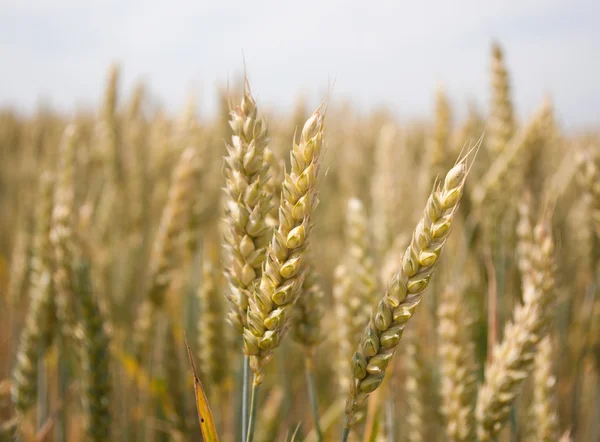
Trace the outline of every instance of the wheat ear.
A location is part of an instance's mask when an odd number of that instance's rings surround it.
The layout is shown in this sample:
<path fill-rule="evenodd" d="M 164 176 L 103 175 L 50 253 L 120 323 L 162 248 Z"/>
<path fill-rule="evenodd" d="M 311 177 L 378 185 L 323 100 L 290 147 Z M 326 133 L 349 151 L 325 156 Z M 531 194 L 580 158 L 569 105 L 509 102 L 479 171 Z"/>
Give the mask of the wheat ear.
<path fill-rule="evenodd" d="M 52 341 L 54 324 L 54 312 L 52 280 L 51 254 L 52 250 L 49 243 L 51 220 L 53 205 L 53 177 L 45 172 L 40 179 L 40 195 L 38 208 L 36 232 L 34 240 L 34 252 L 32 258 L 32 266 L 30 290 L 29 294 L 30 302 L 25 321 L 25 327 L 21 333 L 18 351 L 16 357 L 17 361 L 13 372 L 12 399 L 16 410 L 20 413 L 26 412 L 33 404 L 36 398 L 36 385 L 38 373 L 38 359 L 44 356 L 45 351 Z"/>
<path fill-rule="evenodd" d="M 424 381 L 424 367 L 420 351 L 420 347 L 415 333 L 411 333 L 407 340 L 404 349 L 404 360 L 406 372 L 404 389 L 406 397 L 406 402 L 408 406 L 405 425 L 408 442 L 422 442 L 425 440 L 426 428 L 425 424 L 426 414 L 424 398 L 426 397 L 426 389 Z"/>
<path fill-rule="evenodd" d="M 559 440 L 559 432 L 556 391 L 557 383 L 553 368 L 554 352 L 553 342 L 550 336 L 546 336 L 539 344 L 537 353 L 535 357 L 533 375 L 534 387 L 534 391 L 532 407 L 533 409 L 535 440 L 539 442 L 551 442 Z"/>
<path fill-rule="evenodd" d="M 451 110 L 447 95 L 442 87 L 439 87 L 436 92 L 435 101 L 435 121 L 433 131 L 433 138 L 429 142 L 428 156 L 429 166 L 429 176 L 433 179 L 444 173 L 447 169 L 450 146 L 451 118 Z"/>
<path fill-rule="evenodd" d="M 402 266 L 392 279 L 384 296 L 379 302 L 371 317 L 351 362 L 352 371 L 355 378 L 355 384 L 346 406 L 346 427 L 350 428 L 356 421 L 356 411 L 369 395 L 381 385 L 387 368 L 400 341 L 405 325 L 412 316 L 421 299 L 423 291 L 427 288 L 446 241 L 449 236 L 454 215 L 462 198 L 465 181 L 468 174 L 467 156 L 463 158 L 448 172 L 442 185 L 437 185 L 431 193 L 421 219 L 413 233 L 412 240 L 403 257 Z"/>
<path fill-rule="evenodd" d="M 76 147 L 76 136 L 75 127 L 71 125 L 66 128 L 60 148 L 58 170 L 54 198 L 50 236 L 51 243 L 54 251 L 54 269 L 53 278 L 56 296 L 57 317 L 59 321 L 61 330 L 65 336 L 71 333 L 74 320 L 73 315 L 73 306 L 74 286 L 73 275 L 74 239 L 75 191 Z"/>
<path fill-rule="evenodd" d="M 96 442 L 102 442 L 111 440 L 111 416 L 110 412 L 111 396 L 111 386 L 109 364 L 110 358 L 109 339 L 104 329 L 104 315 L 93 292 L 89 264 L 81 261 L 76 268 L 76 286 L 81 315 L 79 317 L 81 327 L 78 331 L 78 339 L 82 346 L 82 360 L 84 372 L 84 401 L 87 418 L 87 433 L 89 440 Z"/>
<path fill-rule="evenodd" d="M 441 363 L 440 378 L 441 410 L 445 418 L 446 436 L 450 442 L 467 442 L 473 440 L 474 428 L 474 409 L 476 397 L 477 367 L 475 363 L 475 347 L 471 334 L 471 329 L 473 321 L 462 294 L 463 290 L 456 287 L 449 287 L 443 291 L 438 309 L 439 324 L 438 328 L 440 365 Z"/>
<path fill-rule="evenodd" d="M 305 274 L 306 264 L 306 249 L 312 225 L 311 216 L 317 205 L 317 178 L 319 170 L 324 120 L 323 114 L 318 110 L 305 122 L 298 145 L 294 142 L 290 156 L 291 164 L 290 173 L 285 175 L 282 190 L 278 225 L 272 236 L 259 285 L 253 291 L 248 310 L 247 325 L 244 329 L 244 353 L 250 356 L 250 362 L 255 375 L 255 383 L 260 384 L 262 380 L 262 368 L 270 359 L 273 350 L 279 345 L 287 330 L 293 307 L 300 293 Z"/>
<path fill-rule="evenodd" d="M 370 241 L 367 215 L 363 203 L 357 198 L 348 199 L 346 210 L 345 243 L 346 252 L 344 261 L 336 268 L 334 279 L 334 291 L 335 311 L 337 319 L 335 323 L 338 348 L 338 356 L 336 360 L 340 390 L 345 395 L 349 394 L 353 380 L 352 373 L 349 369 L 347 361 L 352 357 L 354 347 L 369 320 L 371 306 L 375 301 L 377 282 L 375 278 L 375 272 L 368 248 Z"/>
<path fill-rule="evenodd" d="M 265 258 L 265 251 L 271 236 L 266 220 L 270 206 L 270 196 L 268 183 L 269 165 L 264 155 L 268 143 L 266 123 L 258 117 L 258 110 L 247 83 L 241 103 L 230 112 L 230 125 L 233 131 L 231 143 L 227 148 L 228 154 L 225 158 L 225 165 L 227 202 L 225 208 L 225 230 L 224 235 L 228 261 L 227 272 L 230 289 L 227 295 L 231 306 L 229 317 L 231 322 L 241 334 L 246 323 L 248 300 L 251 296 L 251 292 L 260 279 Z"/>
<path fill-rule="evenodd" d="M 491 112 L 489 124 L 488 143 L 488 147 L 492 154 L 497 154 L 503 151 L 515 132 L 514 114 L 513 107 L 510 95 L 510 84 L 507 70 L 504 61 L 504 57 L 501 47 L 495 43 L 492 47 L 491 82 Z"/>
<path fill-rule="evenodd" d="M 493 349 L 493 358 L 486 370 L 484 383 L 479 391 L 476 410 L 477 428 L 477 437 L 483 442 L 495 439 L 507 419 L 512 402 L 519 393 L 521 384 L 531 371 L 537 345 L 544 335 L 548 312 L 553 299 L 552 292 L 554 287 L 553 262 L 553 243 L 549 226 L 543 221 L 534 229 L 534 245 L 531 256 L 531 274 L 523 278 L 531 283 L 523 283 L 523 304 L 516 307 L 512 319 L 505 328 L 503 341 Z"/>
<path fill-rule="evenodd" d="M 27 293 L 31 277 L 32 241 L 32 235 L 27 225 L 29 223 L 25 222 L 25 226 L 19 230 L 16 236 L 15 243 L 10 258 L 9 285 L 7 289 L 8 297 L 10 304 L 16 307 L 23 301 Z"/>

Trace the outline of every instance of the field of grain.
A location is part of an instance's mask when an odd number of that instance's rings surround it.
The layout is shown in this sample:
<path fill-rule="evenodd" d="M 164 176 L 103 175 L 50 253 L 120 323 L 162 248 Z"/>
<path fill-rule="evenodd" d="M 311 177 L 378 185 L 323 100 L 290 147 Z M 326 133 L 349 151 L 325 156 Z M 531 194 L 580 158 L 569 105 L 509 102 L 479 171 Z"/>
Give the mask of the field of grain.
<path fill-rule="evenodd" d="M 292 115 L 265 112 L 252 85 L 252 72 L 219 91 L 220 107 L 214 118 L 199 118 L 194 100 L 175 117 L 150 105 L 144 83 L 129 92 L 120 87 L 120 66 L 109 68 L 101 109 L 68 117 L 49 108 L 27 116 L 7 109 L 0 112 L 0 441 L 383 441 L 540 441 L 600 441 L 600 134 L 590 131 L 566 132 L 556 120 L 550 95 L 533 114 L 515 117 L 509 70 L 499 44 L 490 48 L 490 102 L 472 107 L 465 119 L 453 118 L 453 106 L 441 86 L 433 98 L 430 119 L 399 119 L 382 110 L 364 114 L 328 94 L 315 110 L 299 100 Z"/>

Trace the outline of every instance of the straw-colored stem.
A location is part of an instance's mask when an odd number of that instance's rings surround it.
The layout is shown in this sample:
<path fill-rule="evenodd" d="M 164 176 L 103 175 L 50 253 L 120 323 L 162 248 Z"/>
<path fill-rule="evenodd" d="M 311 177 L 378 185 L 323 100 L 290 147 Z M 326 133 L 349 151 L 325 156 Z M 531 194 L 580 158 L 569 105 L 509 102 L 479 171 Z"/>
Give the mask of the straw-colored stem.
<path fill-rule="evenodd" d="M 249 389 L 250 391 L 250 361 L 248 356 L 244 354 L 243 361 L 243 369 L 242 392 L 242 427 L 241 425 L 242 433 L 242 441 L 246 440 L 248 429 L 249 410 L 250 404 Z"/>
<path fill-rule="evenodd" d="M 248 421 L 248 429 L 246 438 L 246 442 L 253 442 L 254 440 L 255 425 L 256 419 L 256 406 L 258 391 L 260 384 L 258 380 L 258 376 L 255 374 L 253 378 L 251 393 L 250 407 Z"/>
<path fill-rule="evenodd" d="M 314 361 L 312 355 L 308 355 L 305 359 L 306 376 L 308 393 L 313 421 L 317 435 L 317 440 L 320 442 L 323 440 L 323 435 L 319 420 L 319 414 L 317 393 L 315 384 L 314 375 Z"/>

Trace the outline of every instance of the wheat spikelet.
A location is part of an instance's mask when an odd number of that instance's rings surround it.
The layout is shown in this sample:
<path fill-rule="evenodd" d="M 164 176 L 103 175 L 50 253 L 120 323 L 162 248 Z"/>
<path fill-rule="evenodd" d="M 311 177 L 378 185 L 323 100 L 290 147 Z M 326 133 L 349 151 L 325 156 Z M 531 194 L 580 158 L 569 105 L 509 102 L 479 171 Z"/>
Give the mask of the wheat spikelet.
<path fill-rule="evenodd" d="M 368 221 L 365 209 L 361 201 L 355 198 L 348 200 L 346 211 L 345 246 L 347 252 L 343 261 L 336 269 L 334 291 L 335 308 L 337 319 L 335 323 L 339 353 L 337 358 L 339 383 L 341 392 L 345 395 L 349 394 L 353 379 L 347 363 L 352 356 L 353 349 L 369 319 L 371 305 L 374 303 L 374 298 L 377 288 L 374 269 L 369 254 L 368 246 L 369 242 Z"/>
<path fill-rule="evenodd" d="M 111 440 L 111 418 L 110 409 L 111 387 L 109 364 L 110 358 L 109 339 L 104 329 L 104 315 L 100 309 L 92 288 L 90 269 L 87 263 L 81 261 L 76 267 L 77 280 L 76 285 L 78 297 L 77 298 L 81 313 L 79 320 L 81 325 L 78 331 L 78 337 L 82 347 L 81 359 L 84 372 L 84 401 L 87 418 L 87 433 L 89 440 L 98 442 Z"/>
<path fill-rule="evenodd" d="M 412 240 L 403 257 L 402 266 L 389 283 L 387 291 L 372 314 L 361 341 L 352 359 L 351 365 L 355 380 L 355 385 L 346 407 L 347 420 L 346 425 L 350 428 L 356 421 L 355 412 L 371 393 L 381 385 L 387 368 L 401 338 L 405 325 L 412 316 L 421 299 L 422 294 L 428 285 L 445 243 L 450 233 L 453 218 L 462 197 L 465 182 L 468 172 L 467 164 L 468 155 L 456 164 L 446 175 L 443 185 L 437 185 L 430 195 L 424 212 L 413 234 Z"/>
<path fill-rule="evenodd" d="M 260 384 L 262 375 L 262 367 L 270 359 L 272 352 L 279 344 L 286 332 L 293 307 L 300 293 L 306 267 L 306 249 L 312 225 L 311 216 L 317 205 L 317 178 L 319 170 L 324 118 L 318 109 L 305 124 L 298 145 L 294 141 L 290 157 L 292 170 L 285 177 L 282 188 L 278 227 L 274 232 L 268 251 L 259 285 L 253 292 L 248 311 L 247 326 L 244 330 L 244 353 L 250 356 L 250 364 L 255 374 L 255 383 Z"/>
<path fill-rule="evenodd" d="M 471 334 L 471 329 L 473 321 L 462 294 L 463 289 L 455 287 L 449 287 L 442 292 L 441 301 L 438 308 L 438 324 L 440 369 L 440 376 L 441 410 L 445 418 L 446 436 L 450 442 L 467 442 L 473 440 L 474 426 L 474 410 L 476 395 L 477 368 L 475 362 L 475 348 Z"/>
<path fill-rule="evenodd" d="M 266 124 L 258 116 L 257 107 L 246 81 L 244 95 L 240 105 L 231 111 L 230 125 L 233 131 L 232 142 L 228 147 L 228 155 L 225 159 L 226 186 L 225 190 L 228 198 L 225 208 L 225 230 L 224 235 L 228 261 L 227 272 L 230 289 L 227 294 L 231 307 L 229 315 L 230 321 L 241 334 L 246 323 L 248 300 L 254 287 L 260 279 L 265 258 L 265 251 L 272 234 L 265 221 L 270 207 L 270 198 L 268 180 L 269 164 L 264 157 L 268 141 Z"/>
<path fill-rule="evenodd" d="M 16 358 L 17 360 L 13 373 L 12 398 L 16 410 L 20 413 L 26 412 L 34 403 L 36 396 L 36 385 L 38 373 L 38 359 L 43 356 L 52 339 L 54 323 L 54 309 L 52 287 L 51 248 L 49 242 L 51 220 L 53 205 L 53 177 L 46 172 L 40 179 L 40 191 L 36 231 L 34 241 L 34 252 L 32 258 L 31 282 L 29 291 L 30 303 L 25 322 L 25 327 L 21 333 L 19 346 Z"/>
<path fill-rule="evenodd" d="M 523 284 L 523 303 L 515 308 L 513 319 L 505 328 L 503 341 L 493 349 L 493 358 L 486 370 L 484 383 L 479 391 L 476 411 L 478 439 L 482 441 L 493 440 L 499 432 L 507 419 L 512 402 L 518 394 L 523 381 L 531 371 L 537 345 L 544 335 L 548 309 L 552 302 L 552 293 L 554 285 L 553 274 L 553 244 L 549 227 L 543 219 L 536 227 L 534 232 L 535 244 L 531 256 L 531 274 L 524 279 L 532 282 Z"/>
<path fill-rule="evenodd" d="M 280 204 L 281 187 L 284 180 L 285 170 L 285 161 L 282 159 L 277 159 L 272 150 L 267 147 L 264 152 L 264 160 L 269 166 L 269 175 L 267 183 L 267 192 L 271 197 L 271 204 L 267 214 L 266 221 L 267 225 L 272 228 L 276 228 L 278 223 L 278 212 Z"/>
<path fill-rule="evenodd" d="M 59 321 L 62 333 L 66 335 L 70 334 L 73 321 L 73 304 L 74 288 L 73 273 L 74 239 L 75 193 L 76 147 L 76 135 L 74 126 L 68 126 L 64 133 L 60 149 L 58 170 L 54 198 L 54 205 L 51 224 L 50 238 L 54 253 L 54 266 L 53 279 L 56 296 L 57 317 Z"/>
<path fill-rule="evenodd" d="M 488 147 L 491 153 L 496 155 L 505 150 L 506 146 L 515 133 L 514 111 L 510 95 L 510 85 L 507 71 L 504 62 L 504 58 L 502 50 L 498 44 L 493 44 L 492 49 L 491 82 L 492 95 L 488 136 Z"/>
<path fill-rule="evenodd" d="M 547 336 L 540 341 L 534 362 L 533 378 L 534 386 L 534 393 L 532 406 L 534 422 L 533 426 L 535 434 L 535 440 L 539 442 L 552 442 L 557 441 L 559 437 L 558 426 L 558 420 L 556 396 L 556 385 L 557 381 L 553 369 L 553 343 L 550 336 Z"/>

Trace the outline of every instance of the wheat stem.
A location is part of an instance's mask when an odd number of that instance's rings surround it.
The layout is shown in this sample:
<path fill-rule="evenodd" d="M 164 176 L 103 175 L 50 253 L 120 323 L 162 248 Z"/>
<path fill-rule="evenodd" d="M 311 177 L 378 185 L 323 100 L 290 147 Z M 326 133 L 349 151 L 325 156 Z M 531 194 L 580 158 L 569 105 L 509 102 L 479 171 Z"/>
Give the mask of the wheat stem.
<path fill-rule="evenodd" d="M 250 361 L 249 356 L 245 355 L 243 357 L 243 370 L 242 393 L 242 441 L 245 441 L 248 433 L 248 431 L 250 400 L 249 394 L 250 388 Z"/>
<path fill-rule="evenodd" d="M 248 421 L 248 429 L 246 438 L 246 442 L 253 442 L 254 440 L 255 425 L 256 419 L 256 406 L 258 391 L 260 384 L 259 380 L 257 375 L 255 374 L 253 378 L 251 393 L 250 407 Z"/>
<path fill-rule="evenodd" d="M 305 359 L 306 376 L 308 393 L 310 404 L 313 421 L 317 435 L 317 440 L 320 442 L 323 440 L 323 435 L 319 420 L 318 397 L 317 399 L 316 388 L 314 378 L 314 361 L 312 355 L 308 355 Z"/>

